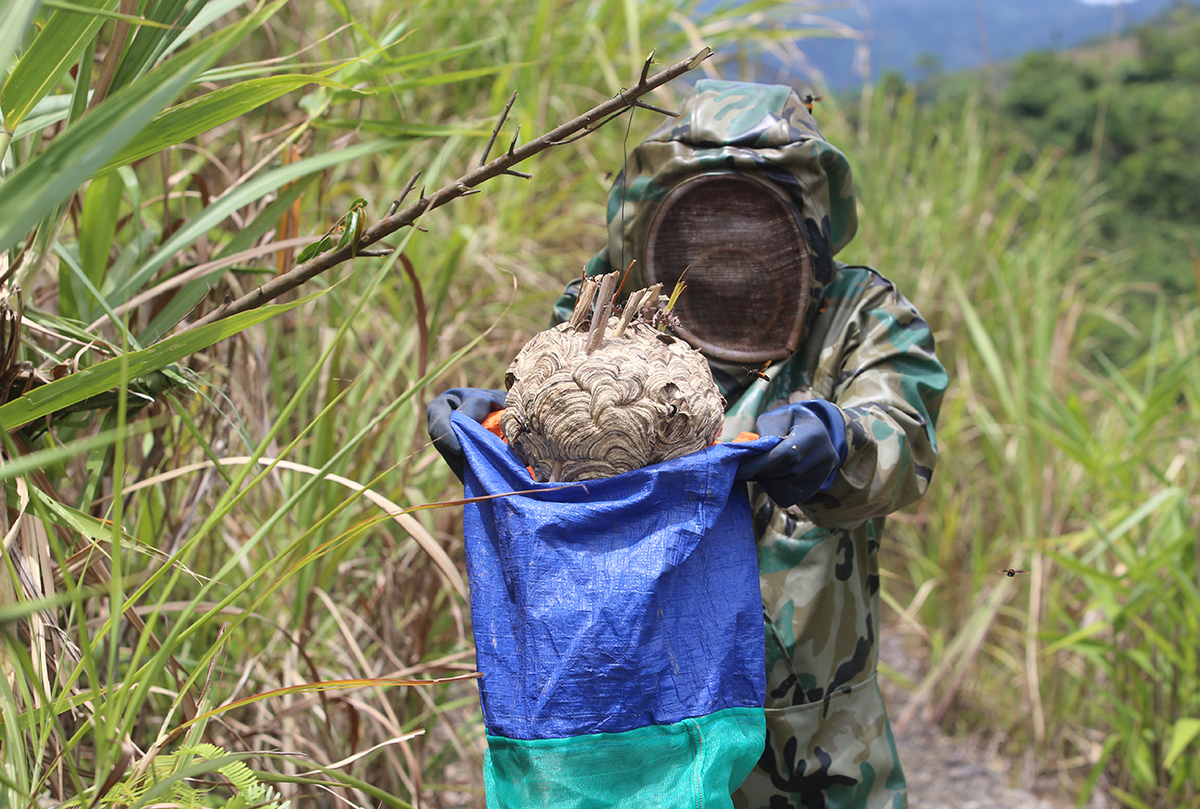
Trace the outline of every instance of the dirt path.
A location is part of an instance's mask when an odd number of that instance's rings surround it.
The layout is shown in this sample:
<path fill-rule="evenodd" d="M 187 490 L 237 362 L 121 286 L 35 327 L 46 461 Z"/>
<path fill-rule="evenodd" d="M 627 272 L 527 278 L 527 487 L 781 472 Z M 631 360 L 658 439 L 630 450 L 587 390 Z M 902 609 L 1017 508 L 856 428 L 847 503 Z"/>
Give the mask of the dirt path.
<path fill-rule="evenodd" d="M 1008 759 L 987 748 L 977 739 L 950 737 L 937 727 L 922 720 L 918 714 L 906 726 L 894 729 L 897 747 L 908 784 L 909 809 L 1072 809 L 1074 802 L 1037 796 L 1019 786 L 1022 767 L 1021 762 Z M 905 653 L 902 640 L 897 630 L 886 628 L 881 635 L 881 661 L 915 679 L 921 674 L 920 664 Z M 880 680 L 890 717 L 900 716 L 909 695 L 895 683 L 881 676 Z"/>

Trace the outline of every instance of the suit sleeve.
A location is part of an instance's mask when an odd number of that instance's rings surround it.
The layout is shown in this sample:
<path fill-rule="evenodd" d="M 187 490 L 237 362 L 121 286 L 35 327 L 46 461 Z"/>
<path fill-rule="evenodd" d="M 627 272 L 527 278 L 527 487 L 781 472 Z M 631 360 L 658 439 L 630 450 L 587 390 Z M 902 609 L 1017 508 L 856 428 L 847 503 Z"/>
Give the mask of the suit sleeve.
<path fill-rule="evenodd" d="M 822 351 L 820 365 L 827 368 L 829 400 L 840 408 L 846 423 L 847 456 L 831 487 L 803 504 L 802 509 L 818 526 L 851 527 L 902 508 L 922 497 L 930 482 L 937 457 L 935 425 L 948 378 L 936 355 L 931 329 L 914 306 L 887 280 L 875 274 L 873 283 L 834 320 L 833 339 Z"/>

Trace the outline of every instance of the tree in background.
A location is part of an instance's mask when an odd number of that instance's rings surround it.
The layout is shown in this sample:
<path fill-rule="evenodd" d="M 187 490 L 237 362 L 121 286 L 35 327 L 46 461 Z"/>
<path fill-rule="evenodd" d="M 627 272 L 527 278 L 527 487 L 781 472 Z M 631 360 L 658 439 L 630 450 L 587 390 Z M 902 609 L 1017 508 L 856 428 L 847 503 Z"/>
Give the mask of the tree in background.
<path fill-rule="evenodd" d="M 1039 52 L 1027 55 L 1015 65 L 1001 104 L 1025 135 L 1036 144 L 1058 144 L 1109 189 L 1112 207 L 1100 218 L 1099 248 L 1130 251 L 1147 277 L 1174 293 L 1192 288 L 1195 282 L 1188 245 L 1200 244 L 1200 199 L 1194 191 L 1200 184 L 1200 131 L 1194 123 L 1200 118 L 1200 56 L 1194 44 L 1200 40 L 1200 6 L 1181 2 L 1160 18 L 1137 29 L 1131 40 L 1135 52 L 1115 64 L 1105 64 L 1111 52 L 1104 46 L 1096 57 Z"/>

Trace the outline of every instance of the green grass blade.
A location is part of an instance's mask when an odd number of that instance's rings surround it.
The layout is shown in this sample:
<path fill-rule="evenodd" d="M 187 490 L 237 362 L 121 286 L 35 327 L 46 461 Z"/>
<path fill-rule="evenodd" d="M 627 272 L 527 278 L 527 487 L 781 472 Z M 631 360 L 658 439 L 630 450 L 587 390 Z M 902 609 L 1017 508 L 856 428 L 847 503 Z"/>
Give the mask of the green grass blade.
<path fill-rule="evenodd" d="M 88 42 L 93 39 L 105 20 L 101 15 L 59 10 L 54 12 L 15 67 L 0 91 L 0 110 L 9 131 L 18 125 L 42 98 L 49 94 L 79 57 Z M 79 5 L 103 11 L 111 11 L 117 7 L 119 0 L 80 0 Z"/>
<path fill-rule="evenodd" d="M 195 77 L 220 56 L 219 40 L 212 40 L 193 53 L 190 59 L 182 59 L 167 66 L 160 72 L 111 96 L 53 142 L 44 152 L 9 175 L 0 189 L 0 251 L 10 248 L 39 221 L 67 199 L 126 143 L 138 135 L 151 121 L 154 116 L 182 93 Z"/>
<path fill-rule="evenodd" d="M 159 26 L 153 28 L 145 27 L 137 30 L 123 55 L 113 79 L 112 89 L 116 90 L 128 84 L 147 72 L 162 55 L 169 44 L 182 36 L 187 26 L 205 6 L 208 0 L 194 0 L 190 3 L 186 0 L 153 0 L 145 8 L 143 14 L 146 19 L 155 21 Z"/>
<path fill-rule="evenodd" d="M 183 32 L 173 41 L 164 48 L 162 55 L 167 55 L 198 36 L 205 29 L 216 22 L 225 15 L 236 11 L 246 5 L 246 0 L 207 0 L 195 16 L 186 26 Z"/>
<path fill-rule="evenodd" d="M 258 200 L 286 183 L 336 165 L 404 145 L 405 141 L 383 139 L 316 156 L 280 167 L 238 187 L 233 191 L 216 200 L 180 229 L 118 289 L 109 295 L 109 300 L 115 303 L 122 302 L 136 293 L 151 276 L 174 258 L 177 253 L 240 208 Z"/>
<path fill-rule="evenodd" d="M 388 90 L 393 91 L 400 89 L 406 89 L 445 85 L 494 75 L 509 67 L 504 65 L 440 73 L 433 75 L 428 75 L 406 80 L 397 81 L 390 84 Z"/>
<path fill-rule="evenodd" d="M 491 131 L 491 127 L 481 127 L 468 124 L 454 125 L 427 124 L 397 120 L 332 118 L 314 120 L 314 128 L 347 130 L 356 129 L 387 137 L 398 138 L 463 137 L 487 137 Z"/>
<path fill-rule="evenodd" d="M 1007 373 L 1001 355 L 996 346 L 977 309 L 971 302 L 958 279 L 952 279 L 952 292 L 961 309 L 961 313 L 976 350 L 993 383 L 995 393 L 1000 400 L 1007 418 L 1016 420 L 1019 414 L 1015 400 L 1011 392 Z"/>
<path fill-rule="evenodd" d="M 10 430 L 99 394 L 121 386 L 131 380 L 164 368 L 202 349 L 318 297 L 323 291 L 287 304 L 266 306 L 170 337 L 150 347 L 101 362 L 91 367 L 36 389 L 0 407 L 0 428 Z"/>
<path fill-rule="evenodd" d="M 1200 734 L 1200 718 L 1185 717 L 1177 720 L 1174 725 L 1170 745 L 1164 759 L 1164 767 L 1170 769 L 1184 751 Z"/>
<path fill-rule="evenodd" d="M 66 11 L 89 14 L 112 20 L 124 21 L 136 26 L 145 26 L 153 28 L 170 29 L 170 25 L 132 15 L 90 8 L 74 2 L 66 2 L 66 0 L 44 0 L 43 5 L 49 8 Z"/>
<path fill-rule="evenodd" d="M 56 444 L 51 448 L 20 456 L 0 464 L 0 481 L 21 477 L 35 471 L 59 464 L 71 458 L 86 456 L 98 451 L 106 451 L 112 444 L 122 438 L 116 429 L 87 437 L 70 443 Z M 127 428 L 126 435 L 137 434 L 150 429 L 149 422 L 143 427 L 141 423 Z"/>
<path fill-rule="evenodd" d="M 19 126 L 13 130 L 13 138 L 19 140 L 43 129 L 66 118 L 70 114 L 73 94 L 56 94 L 44 97 Z"/>
<path fill-rule="evenodd" d="M 60 281 L 69 278 L 72 286 L 78 288 L 81 301 L 96 301 L 119 332 L 127 348 L 140 349 L 143 345 L 129 330 L 127 325 L 118 315 L 102 294 L 92 279 L 88 277 L 74 257 L 61 243 L 56 243 L 53 249 L 62 262 L 60 266 Z M 82 311 L 90 315 L 92 306 L 88 305 Z"/>
<path fill-rule="evenodd" d="M 39 0 L 11 0 L 0 6 L 0 75 L 4 72 L 13 58 L 21 41 L 40 5 Z M 12 123 L 4 127 L 10 131 L 14 128 Z M 4 149 L 0 149 L 1 157 Z M 0 119 L 4 115 L 0 113 Z"/>
<path fill-rule="evenodd" d="M 82 272 L 97 288 L 102 284 L 108 264 L 110 248 L 113 242 L 120 213 L 120 203 L 125 189 L 123 181 L 119 173 L 114 172 L 94 180 L 85 193 L 79 228 L 79 255 Z M 64 310 L 62 314 L 69 317 L 78 317 L 80 312 L 87 311 L 86 307 L 82 307 L 74 314 Z"/>
<path fill-rule="evenodd" d="M 0 187 L 0 252 L 11 247 L 38 221 L 68 199 L 82 183 L 108 162 L 121 148 L 144 130 L 155 116 L 181 95 L 197 76 L 271 17 L 286 0 L 275 0 L 182 55 L 110 96 L 48 147 L 45 152 L 19 168 Z"/>
<path fill-rule="evenodd" d="M 246 81 L 229 87 L 225 87 L 170 108 L 155 117 L 145 137 L 140 138 L 126 146 L 101 169 L 103 173 L 156 153 L 237 118 L 289 92 L 314 83 L 343 89 L 341 84 L 325 78 L 303 75 L 283 75 Z"/>

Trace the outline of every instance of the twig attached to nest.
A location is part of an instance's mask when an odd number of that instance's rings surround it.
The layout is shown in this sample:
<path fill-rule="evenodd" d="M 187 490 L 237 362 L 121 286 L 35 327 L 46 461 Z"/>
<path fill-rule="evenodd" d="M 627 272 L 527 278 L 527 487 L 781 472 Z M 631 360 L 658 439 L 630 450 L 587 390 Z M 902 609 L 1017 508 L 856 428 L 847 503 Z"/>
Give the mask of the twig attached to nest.
<path fill-rule="evenodd" d="M 620 273 L 609 273 L 602 277 L 597 301 L 592 314 L 591 324 L 586 349 L 587 354 L 594 352 L 604 338 L 605 328 L 613 309 L 613 299 Z"/>

